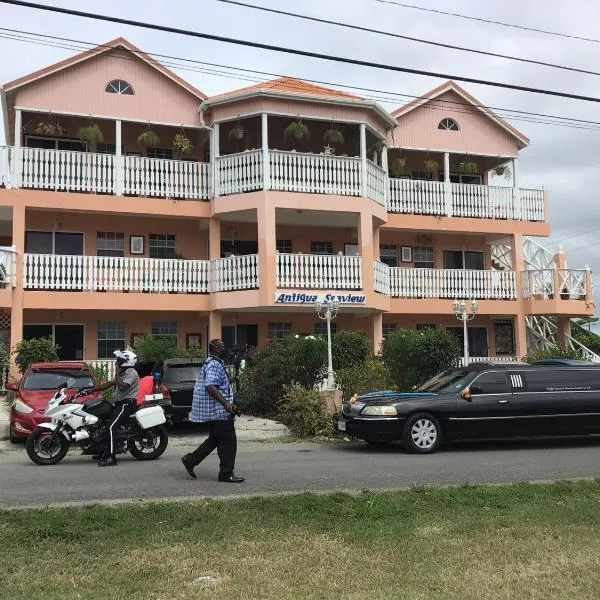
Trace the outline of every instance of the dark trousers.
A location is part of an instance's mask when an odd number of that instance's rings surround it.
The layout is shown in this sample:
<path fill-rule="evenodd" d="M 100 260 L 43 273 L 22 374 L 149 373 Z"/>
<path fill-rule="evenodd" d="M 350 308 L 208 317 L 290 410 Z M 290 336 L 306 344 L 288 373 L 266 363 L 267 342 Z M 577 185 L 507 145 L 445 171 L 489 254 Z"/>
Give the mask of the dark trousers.
<path fill-rule="evenodd" d="M 208 421 L 209 435 L 207 439 L 194 451 L 184 457 L 194 467 L 203 460 L 216 448 L 220 461 L 220 465 L 219 478 L 225 478 L 233 475 L 236 455 L 237 451 L 237 440 L 233 418 L 225 420 Z"/>
<path fill-rule="evenodd" d="M 128 399 L 116 402 L 110 418 L 107 445 L 105 454 L 114 457 L 118 447 L 118 427 L 135 411 L 136 407 L 135 400 Z"/>

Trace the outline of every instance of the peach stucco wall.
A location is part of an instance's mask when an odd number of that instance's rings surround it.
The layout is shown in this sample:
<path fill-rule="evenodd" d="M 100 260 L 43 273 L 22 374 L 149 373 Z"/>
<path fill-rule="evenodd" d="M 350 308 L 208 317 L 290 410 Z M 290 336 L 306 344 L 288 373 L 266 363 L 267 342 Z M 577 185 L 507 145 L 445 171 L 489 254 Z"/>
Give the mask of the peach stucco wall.
<path fill-rule="evenodd" d="M 440 96 L 438 100 L 415 109 L 403 116 L 399 117 L 399 124 L 388 137 L 388 143 L 392 146 L 448 151 L 477 154 L 478 153 L 505 156 L 516 156 L 518 152 L 517 141 L 505 130 L 474 108 L 467 108 L 463 99 L 454 92 L 450 91 Z M 446 117 L 456 120 L 461 131 L 446 131 L 438 129 L 439 122 Z M 449 103 L 441 105 L 444 101 Z"/>
<path fill-rule="evenodd" d="M 17 91 L 15 102 L 16 106 L 49 110 L 55 113 L 66 112 L 105 116 L 117 118 L 191 125 L 199 124 L 198 108 L 201 100 L 141 60 L 133 58 L 132 54 L 124 50 L 113 50 L 25 86 Z M 106 84 L 114 79 L 122 79 L 131 84 L 135 95 L 121 95 L 104 92 Z"/>

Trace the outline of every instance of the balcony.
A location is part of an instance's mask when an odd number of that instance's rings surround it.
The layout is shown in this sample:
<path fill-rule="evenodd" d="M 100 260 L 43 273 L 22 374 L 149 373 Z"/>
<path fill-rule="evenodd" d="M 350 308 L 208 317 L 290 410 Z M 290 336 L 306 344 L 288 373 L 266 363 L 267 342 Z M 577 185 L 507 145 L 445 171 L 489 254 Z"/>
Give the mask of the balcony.
<path fill-rule="evenodd" d="M 276 277 L 277 287 L 283 289 L 291 289 L 358 290 L 362 290 L 363 286 L 362 271 L 362 258 L 353 256 L 296 254 L 276 254 Z"/>
<path fill-rule="evenodd" d="M 556 298 L 558 294 L 562 300 L 584 300 L 591 296 L 591 273 L 589 269 L 574 270 L 570 269 L 538 269 L 523 271 L 523 294 L 525 298 L 546 300 Z"/>

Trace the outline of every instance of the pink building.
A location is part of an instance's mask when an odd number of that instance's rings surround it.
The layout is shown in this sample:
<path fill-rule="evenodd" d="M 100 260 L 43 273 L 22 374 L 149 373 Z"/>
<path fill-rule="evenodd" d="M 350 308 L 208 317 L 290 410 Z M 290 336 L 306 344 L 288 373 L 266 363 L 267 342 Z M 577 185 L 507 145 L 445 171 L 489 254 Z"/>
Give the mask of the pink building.
<path fill-rule="evenodd" d="M 336 327 L 364 330 L 376 350 L 385 334 L 399 328 L 450 327 L 463 336 L 452 306 L 455 300 L 478 300 L 478 310 L 468 329 L 470 356 L 523 357 L 529 344 L 570 343 L 570 317 L 594 314 L 590 270 L 568 268 L 563 252 L 553 256 L 533 239 L 550 235 L 545 191 L 519 187 L 518 156 L 530 140 L 451 81 L 390 114 L 373 101 L 288 77 L 209 98 L 125 40 L 119 39 L 4 85 L 1 93 L 6 139 L 0 150 L 0 340 L 13 345 L 23 337 L 52 335 L 61 346 L 64 359 L 108 359 L 114 348 L 133 343 L 138 334 L 174 335 L 182 346 L 222 335 L 228 345 L 246 342 L 251 345 L 292 333 L 320 333 L 324 325 L 315 314 L 314 301 L 330 295 L 342 298 Z"/>

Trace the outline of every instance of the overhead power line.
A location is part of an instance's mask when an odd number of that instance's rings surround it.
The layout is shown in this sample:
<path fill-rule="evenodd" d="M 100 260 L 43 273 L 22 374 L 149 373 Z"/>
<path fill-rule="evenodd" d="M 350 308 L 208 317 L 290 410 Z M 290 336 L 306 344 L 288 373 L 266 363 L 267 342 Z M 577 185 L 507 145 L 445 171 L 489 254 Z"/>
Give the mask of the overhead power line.
<path fill-rule="evenodd" d="M 0 0 L 1 3 L 87 18 L 160 31 L 226 43 L 329 61 L 385 70 L 460 81 L 500 88 L 591 102 L 600 104 L 600 98 L 532 87 L 435 72 L 420 69 L 416 69 L 344 57 L 332 56 L 326 54 L 251 41 L 222 36 L 134 20 L 69 9 L 19 0 Z"/>
<path fill-rule="evenodd" d="M 600 43 L 599 39 L 592 38 L 559 32 L 533 27 L 515 24 L 457 13 L 444 11 L 437 9 L 429 8 L 401 2 L 394 0 L 375 0 L 379 3 L 393 5 L 405 8 L 413 9 L 421 11 L 455 17 L 463 19 L 498 25 L 504 27 L 517 29 L 570 39 L 596 43 Z"/>
<path fill-rule="evenodd" d="M 231 78 L 254 83 L 265 83 L 264 78 L 257 78 L 256 75 L 265 75 L 271 77 L 282 77 L 281 74 L 202 61 L 145 51 L 143 53 L 166 59 L 157 64 L 192 72 Z M 113 46 L 86 41 L 0 27 L 0 38 L 77 51 L 82 51 L 97 48 L 113 49 Z M 595 121 L 489 106 L 481 106 L 487 110 L 494 110 L 499 115 L 512 120 L 538 124 L 555 125 L 579 129 L 598 130 L 600 121 Z M 368 98 L 384 102 L 397 102 L 420 98 L 417 96 L 319 80 L 303 78 L 303 80 L 322 85 L 346 88 L 362 92 L 366 91 L 375 93 Z M 455 114 L 476 114 L 477 110 L 472 104 L 462 101 L 438 99 L 422 106 L 422 108 L 440 111 L 451 109 Z M 122 55 L 114 55 L 121 60 L 135 60 L 134 58 Z M 232 71 L 243 71 L 243 76 Z M 288 87 L 295 88 L 293 84 L 288 83 Z M 218 69 L 228 69 L 231 71 L 223 71 Z M 299 86 L 297 91 L 302 91 Z"/>
<path fill-rule="evenodd" d="M 496 53 L 489 51 L 464 47 L 390 32 L 342 22 L 320 18 L 262 6 L 258 5 L 250 4 L 236 0 L 215 0 L 218 2 L 248 8 L 265 12 L 287 16 L 309 21 L 385 36 L 459 51 L 487 56 L 563 70 L 591 75 L 600 75 L 600 72 L 562 65 L 531 59 Z"/>

